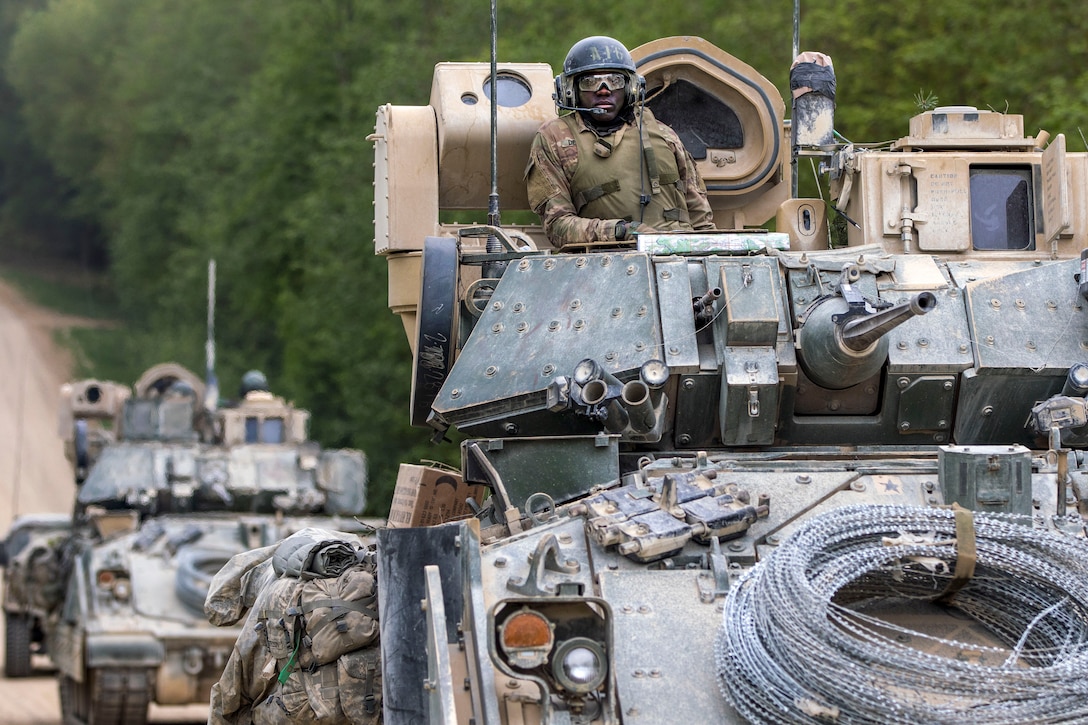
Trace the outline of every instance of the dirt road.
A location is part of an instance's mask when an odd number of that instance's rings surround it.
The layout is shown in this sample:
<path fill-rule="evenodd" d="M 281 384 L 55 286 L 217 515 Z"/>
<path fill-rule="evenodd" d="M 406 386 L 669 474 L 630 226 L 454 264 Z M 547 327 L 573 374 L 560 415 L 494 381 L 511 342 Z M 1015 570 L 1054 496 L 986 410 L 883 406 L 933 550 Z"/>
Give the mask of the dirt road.
<path fill-rule="evenodd" d="M 8 286 L 0 281 L 0 536 L 5 536 L 13 517 L 31 512 L 70 512 L 74 495 L 72 471 L 64 456 L 57 428 L 57 407 L 60 385 L 70 377 L 70 363 L 67 355 L 53 343 L 53 330 L 70 325 L 73 321 L 30 305 Z M 53 725 L 60 722 L 56 679 L 44 668 L 39 676 L 26 679 L 0 679 L 0 725 Z M 152 708 L 152 720 L 160 722 L 207 722 L 207 707 L 196 706 L 183 708 Z M 0 655 L 4 643 L 0 636 Z"/>

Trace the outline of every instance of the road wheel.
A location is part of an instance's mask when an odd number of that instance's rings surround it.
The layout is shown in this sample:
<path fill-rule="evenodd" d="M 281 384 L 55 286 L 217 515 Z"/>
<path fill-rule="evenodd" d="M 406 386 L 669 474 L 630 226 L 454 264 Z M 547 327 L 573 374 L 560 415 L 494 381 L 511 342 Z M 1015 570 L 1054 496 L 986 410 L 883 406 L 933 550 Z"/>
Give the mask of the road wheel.
<path fill-rule="evenodd" d="M 5 611 L 5 675 L 9 678 L 20 678 L 29 676 L 31 672 L 31 638 L 32 618 L 28 615 L 16 614 Z"/>
<path fill-rule="evenodd" d="M 145 725 L 148 718 L 148 710 L 151 699 L 152 682 L 149 670 L 138 668 L 101 668 L 88 671 L 91 698 L 88 707 L 86 721 L 87 725 Z"/>

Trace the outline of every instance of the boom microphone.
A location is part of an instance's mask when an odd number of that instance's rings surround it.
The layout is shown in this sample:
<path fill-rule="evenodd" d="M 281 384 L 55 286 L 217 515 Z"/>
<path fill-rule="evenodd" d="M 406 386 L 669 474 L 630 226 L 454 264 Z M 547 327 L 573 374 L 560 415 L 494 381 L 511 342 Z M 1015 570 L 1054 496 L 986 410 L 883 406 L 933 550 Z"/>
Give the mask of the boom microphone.
<path fill-rule="evenodd" d="M 565 105 L 557 101 L 556 104 L 559 109 L 566 110 L 586 112 L 595 115 L 604 115 L 608 113 L 607 109 L 594 107 L 595 108 L 588 108 Z"/>

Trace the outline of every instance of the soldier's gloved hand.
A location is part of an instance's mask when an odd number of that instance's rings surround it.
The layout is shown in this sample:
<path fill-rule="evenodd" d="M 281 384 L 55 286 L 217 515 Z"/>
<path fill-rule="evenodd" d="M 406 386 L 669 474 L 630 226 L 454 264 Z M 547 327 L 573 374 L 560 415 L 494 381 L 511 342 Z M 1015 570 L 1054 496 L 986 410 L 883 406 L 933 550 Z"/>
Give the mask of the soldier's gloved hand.
<path fill-rule="evenodd" d="M 628 232 L 630 235 L 659 233 L 660 231 L 647 224 L 640 222 L 631 222 L 629 225 Z"/>
<path fill-rule="evenodd" d="M 643 223 L 635 221 L 629 222 L 621 220 L 615 225 L 615 237 L 617 241 L 630 241 L 635 239 L 638 234 L 656 233 L 657 230 Z"/>

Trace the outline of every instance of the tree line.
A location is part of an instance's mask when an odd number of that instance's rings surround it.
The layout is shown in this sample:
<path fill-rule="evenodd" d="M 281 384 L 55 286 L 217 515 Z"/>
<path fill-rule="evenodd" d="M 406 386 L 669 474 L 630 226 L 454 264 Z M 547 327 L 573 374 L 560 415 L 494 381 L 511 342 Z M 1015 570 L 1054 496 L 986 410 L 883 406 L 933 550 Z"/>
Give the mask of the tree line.
<path fill-rule="evenodd" d="M 385 512 L 399 461 L 456 460 L 456 445 L 431 446 L 428 434 L 406 425 L 411 363 L 401 324 L 386 308 L 385 262 L 373 255 L 373 147 L 367 140 L 379 104 L 426 105 L 435 62 L 489 58 L 489 3 L 482 0 L 183 0 L 5 0 L 0 13 L 0 247 L 71 260 L 107 272 L 125 330 L 119 362 L 89 361 L 91 374 L 131 382 L 145 366 L 168 359 L 203 369 L 206 260 L 218 260 L 216 333 L 221 381 L 236 380 L 246 368 L 264 369 L 277 392 L 312 410 L 313 436 L 325 445 L 361 447 L 371 460 L 373 513 Z M 907 120 L 926 104 L 964 104 L 1024 114 L 1026 128 L 1067 133 L 1071 150 L 1084 149 L 1080 127 L 1088 107 L 1088 18 L 1072 0 L 1012 1 L 995 4 L 958 0 L 898 4 L 824 0 L 801 3 L 801 49 L 829 53 L 838 77 L 836 130 L 853 141 L 884 141 L 907 135 Z M 498 6 L 499 60 L 550 63 L 558 72 L 567 49 L 584 35 L 612 34 L 630 47 L 667 35 L 700 35 L 759 69 L 787 96 L 794 23 L 793 3 L 607 1 L 587 5 L 555 0 L 503 0 Z"/>

